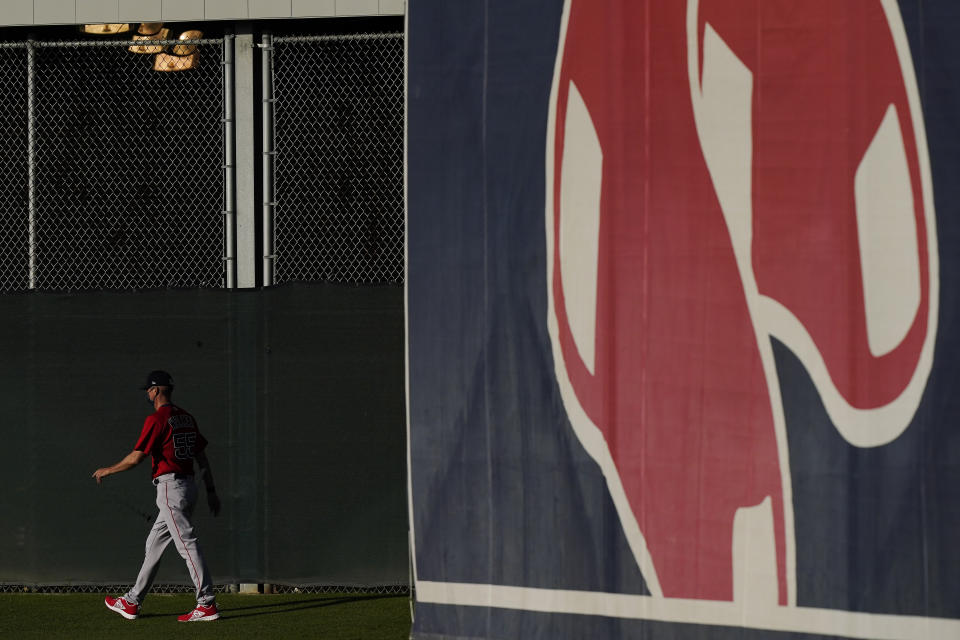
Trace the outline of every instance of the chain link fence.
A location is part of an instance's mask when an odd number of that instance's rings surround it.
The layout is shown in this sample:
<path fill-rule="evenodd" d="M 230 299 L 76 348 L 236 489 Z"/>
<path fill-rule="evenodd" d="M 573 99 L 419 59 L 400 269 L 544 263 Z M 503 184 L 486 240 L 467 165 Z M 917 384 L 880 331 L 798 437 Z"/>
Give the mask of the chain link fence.
<path fill-rule="evenodd" d="M 273 113 L 273 149 L 266 150 L 273 158 L 275 224 L 273 234 L 274 282 L 317 280 L 357 284 L 402 283 L 404 268 L 403 138 L 404 132 L 404 47 L 402 33 L 274 38 L 265 63 L 270 64 Z"/>
<path fill-rule="evenodd" d="M 233 81 L 224 60 L 224 41 L 218 39 L 190 41 L 189 70 L 164 74 L 188 58 L 167 55 L 185 46 L 182 42 L 137 43 L 150 54 L 134 53 L 130 41 L 22 42 L 0 44 L 0 134 L 4 151 L 0 179 L 0 291 L 179 288 L 229 286 L 224 260 L 231 252 L 226 179 L 230 88 Z M 403 35 L 399 33 L 274 38 L 264 52 L 267 99 L 263 117 L 265 157 L 272 159 L 264 189 L 269 201 L 264 208 L 265 285 L 290 281 L 322 281 L 358 284 L 402 283 L 404 270 L 403 143 Z"/>
<path fill-rule="evenodd" d="M 130 42 L 106 41 L 13 43 L 0 50 L 0 131 L 4 136 L 3 178 L 0 182 L 0 286 L 4 292 L 27 289 L 64 290 L 223 286 L 223 91 L 222 40 L 194 41 L 189 71 L 166 73 L 188 57 L 139 54 L 130 51 Z M 154 70 L 163 56 L 169 58 L 170 69 Z M 170 42 L 155 49 L 181 47 Z"/>
<path fill-rule="evenodd" d="M 133 54 L 121 46 L 50 46 L 36 49 L 35 98 L 36 200 L 36 287 L 44 289 L 215 287 L 223 286 L 223 170 L 223 97 L 222 42 L 198 45 L 200 63 L 188 71 L 168 73 L 153 70 L 154 56 Z"/>
<path fill-rule="evenodd" d="M 29 193 L 28 132 L 27 114 L 28 110 L 28 58 L 26 46 L 0 48 L 0 139 L 3 145 L 2 168 L 0 172 L 0 291 L 13 291 L 27 289 L 29 282 L 29 232 L 28 207 Z"/>
<path fill-rule="evenodd" d="M 321 594 L 347 593 L 357 594 L 410 595 L 410 585 L 341 586 L 337 585 L 269 585 L 269 593 L 278 594 L 300 593 Z M 132 584 L 97 585 L 93 584 L 0 584 L 0 593 L 111 593 L 122 594 L 130 590 Z M 195 589 L 194 585 L 166 584 L 154 584 L 149 592 L 156 594 L 194 593 Z M 228 584 L 214 585 L 214 593 L 225 593 L 236 592 L 238 585 Z"/>

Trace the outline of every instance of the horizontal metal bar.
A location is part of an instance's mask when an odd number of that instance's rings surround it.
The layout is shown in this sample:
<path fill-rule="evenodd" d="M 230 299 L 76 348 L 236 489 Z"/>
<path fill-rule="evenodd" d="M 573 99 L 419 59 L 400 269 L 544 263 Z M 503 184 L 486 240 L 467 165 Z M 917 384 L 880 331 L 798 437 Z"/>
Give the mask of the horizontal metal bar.
<path fill-rule="evenodd" d="M 307 42 L 330 41 L 372 40 L 391 39 L 402 39 L 404 34 L 401 32 L 388 32 L 390 33 L 367 34 L 352 34 L 330 35 L 273 37 L 273 41 L 274 45 L 278 43 L 288 43 Z"/>
<path fill-rule="evenodd" d="M 120 47 L 156 45 L 223 45 L 223 39 L 175 40 L 140 40 L 125 39 L 121 40 L 61 41 L 34 41 L 33 46 L 37 48 L 97 47 Z M 11 49 L 24 48 L 28 47 L 28 42 L 0 42 L 0 49 Z"/>

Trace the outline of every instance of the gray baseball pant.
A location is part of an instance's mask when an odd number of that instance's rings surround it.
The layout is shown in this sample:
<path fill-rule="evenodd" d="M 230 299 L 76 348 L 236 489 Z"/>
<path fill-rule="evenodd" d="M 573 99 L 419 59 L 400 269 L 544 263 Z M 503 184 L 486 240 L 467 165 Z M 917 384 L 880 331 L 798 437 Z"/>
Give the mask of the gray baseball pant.
<path fill-rule="evenodd" d="M 131 602 L 141 604 L 149 591 L 158 570 L 162 554 L 171 540 L 184 560 L 196 590 L 197 604 L 209 605 L 215 601 L 212 582 L 190 519 L 197 499 L 197 485 L 191 476 L 176 478 L 171 474 L 157 476 L 153 483 L 157 486 L 157 503 L 159 514 L 146 540 L 144 561 L 134 586 L 124 597 Z"/>

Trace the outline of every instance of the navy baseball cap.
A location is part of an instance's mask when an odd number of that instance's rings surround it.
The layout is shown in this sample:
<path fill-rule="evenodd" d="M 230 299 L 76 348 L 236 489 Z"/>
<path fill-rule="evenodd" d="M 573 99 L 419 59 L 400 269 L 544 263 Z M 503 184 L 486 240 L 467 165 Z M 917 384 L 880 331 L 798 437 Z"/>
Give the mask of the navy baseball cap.
<path fill-rule="evenodd" d="M 141 388 L 144 390 L 154 386 L 160 386 L 173 387 L 174 383 L 170 374 L 161 370 L 154 370 L 149 373 L 147 377 L 146 382 Z"/>

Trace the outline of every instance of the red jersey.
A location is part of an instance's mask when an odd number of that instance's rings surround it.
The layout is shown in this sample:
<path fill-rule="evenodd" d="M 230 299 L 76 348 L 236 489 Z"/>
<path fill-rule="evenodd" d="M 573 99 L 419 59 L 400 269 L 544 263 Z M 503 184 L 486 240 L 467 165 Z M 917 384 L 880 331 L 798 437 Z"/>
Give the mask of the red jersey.
<path fill-rule="evenodd" d="M 194 417 L 186 411 L 169 403 L 161 407 L 154 413 L 146 418 L 141 434 L 134 449 L 152 455 L 152 478 L 168 473 L 193 474 L 193 457 L 205 449 L 207 442 L 199 431 Z"/>

